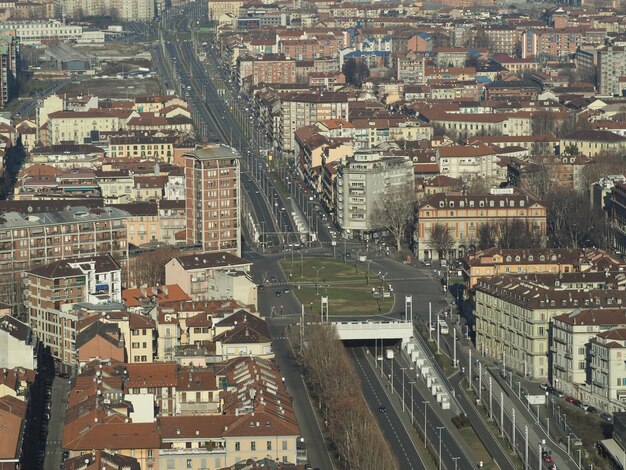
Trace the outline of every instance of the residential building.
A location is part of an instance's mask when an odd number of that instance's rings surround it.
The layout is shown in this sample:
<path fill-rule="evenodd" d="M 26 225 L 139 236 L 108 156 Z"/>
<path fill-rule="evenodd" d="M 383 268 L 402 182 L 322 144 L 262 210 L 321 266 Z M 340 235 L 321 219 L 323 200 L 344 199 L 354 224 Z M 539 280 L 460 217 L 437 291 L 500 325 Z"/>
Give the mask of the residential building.
<path fill-rule="evenodd" d="M 501 179 L 505 176 L 506 168 L 499 164 L 500 160 L 497 150 L 484 144 L 478 144 L 474 145 L 454 145 L 438 147 L 436 151 L 440 167 L 441 174 L 453 178 L 471 178 L 480 177 L 488 180 L 493 179 Z"/>
<path fill-rule="evenodd" d="M 17 78 L 19 55 L 19 38 L 16 33 L 10 29 L 4 29 L 4 22 L 0 33 L 0 108 L 4 107 L 17 93 L 18 84 Z"/>
<path fill-rule="evenodd" d="M 360 237 L 368 238 L 371 232 L 381 229 L 378 221 L 374 218 L 377 205 L 388 195 L 396 191 L 402 191 L 410 198 L 414 193 L 414 183 L 413 162 L 407 157 L 400 157 L 388 156 L 376 150 L 363 151 L 356 151 L 353 156 L 343 159 L 337 170 L 335 181 L 335 200 L 336 220 L 345 236 L 353 238 Z"/>
<path fill-rule="evenodd" d="M 622 95 L 620 85 L 620 78 L 626 77 L 626 41 L 619 41 L 601 48 L 596 51 L 596 66 L 599 91 L 601 95 L 609 96 Z"/>
<path fill-rule="evenodd" d="M 72 307 L 78 303 L 86 303 L 94 305 L 121 301 L 121 268 L 110 254 L 99 256 L 60 260 L 27 271 L 24 280 L 24 305 L 27 310 L 29 324 L 35 334 L 44 345 L 49 346 L 52 356 L 67 364 L 74 364 L 75 358 L 76 322 L 78 318 Z"/>
<path fill-rule="evenodd" d="M 48 20 L 22 21 L 3 21 L 2 28 L 8 30 L 14 30 L 21 44 L 26 45 L 38 45 L 50 40 L 63 41 L 68 41 L 72 40 L 80 42 L 84 33 L 83 26 L 67 24 L 58 20 L 46 19 Z M 86 41 L 104 42 L 104 32 L 101 35 L 91 36 Z"/>
<path fill-rule="evenodd" d="M 599 130 L 579 130 L 561 139 L 560 144 L 561 153 L 568 155 L 577 155 L 579 154 L 593 158 L 603 153 L 618 153 L 626 149 L 626 137 L 620 135 L 609 131 Z"/>
<path fill-rule="evenodd" d="M 475 195 L 453 194 L 435 194 L 424 201 L 417 209 L 416 248 L 416 256 L 420 259 L 435 259 L 451 257 L 463 257 L 467 253 L 475 252 L 478 243 L 480 227 L 485 224 L 509 223 L 513 220 L 520 220 L 529 225 L 532 231 L 542 238 L 546 236 L 547 224 L 547 210 L 545 206 L 526 195 L 515 193 L 511 190 L 495 190 L 489 194 Z M 432 228 L 439 224 L 446 226 L 453 241 L 452 246 L 447 253 L 439 253 L 435 241 L 430 238 Z"/>
<path fill-rule="evenodd" d="M 104 150 L 99 147 L 92 145 L 62 144 L 64 145 L 41 146 L 37 146 L 31 149 L 28 156 L 22 167 L 23 170 L 35 165 L 48 165 L 61 170 L 65 170 L 77 168 L 95 168 L 105 154 Z"/>
<path fill-rule="evenodd" d="M 516 372 L 537 380 L 547 379 L 550 375 L 549 350 L 549 329 L 551 320 L 558 315 L 567 314 L 579 308 L 605 309 L 621 305 L 626 301 L 626 290 L 600 288 L 580 289 L 575 281 L 569 286 L 561 287 L 559 275 L 538 274 L 515 277 L 503 275 L 479 280 L 475 287 L 476 346 L 481 353 L 492 358 L 506 362 L 506 366 Z M 584 281 L 584 273 L 568 274 Z"/>
<path fill-rule="evenodd" d="M 296 62 L 292 59 L 288 59 L 283 56 L 266 54 L 262 58 L 254 60 L 252 66 L 252 85 L 257 85 L 260 83 L 296 83 Z"/>
<path fill-rule="evenodd" d="M 129 215 L 126 220 L 127 234 L 127 241 L 129 248 L 137 247 L 158 241 L 161 241 L 161 234 L 160 217 L 158 204 L 155 200 L 154 202 L 134 202 L 127 204 L 115 204 L 110 206 L 127 212 Z"/>
<path fill-rule="evenodd" d="M 4 470 L 17 470 L 21 469 L 24 462 L 23 446 L 27 421 L 26 418 L 28 408 L 27 404 L 12 396 L 5 395 L 0 398 L 0 426 L 4 433 L 2 445 L 0 448 L 0 467 Z"/>
<path fill-rule="evenodd" d="M 119 158 L 124 159 L 139 158 L 156 162 L 160 162 L 173 163 L 174 151 L 175 137 L 137 136 L 111 136 L 109 139 L 109 149 L 108 156 L 113 159 Z"/>
<path fill-rule="evenodd" d="M 241 254 L 240 171 L 240 155 L 234 148 L 217 143 L 208 145 L 185 154 L 185 182 L 187 221 L 186 243 L 199 245 L 204 251 L 227 251 L 237 256 Z"/>
<path fill-rule="evenodd" d="M 296 130 L 302 127 L 314 124 L 319 121 L 330 119 L 339 119 L 348 120 L 348 95 L 344 93 L 329 92 L 321 93 L 302 93 L 287 94 L 281 97 L 281 112 L 277 128 L 274 132 L 276 149 L 277 152 L 294 152 L 296 148 L 294 134 Z"/>
<path fill-rule="evenodd" d="M 87 144 L 100 139 L 100 132 L 107 131 L 116 131 L 120 129 L 122 125 L 120 118 L 116 115 L 104 110 L 95 109 L 86 111 L 59 111 L 53 112 L 48 115 L 48 145 L 54 145 L 67 143 L 80 144 Z"/>
<path fill-rule="evenodd" d="M 626 327 L 626 316 L 623 308 L 614 308 L 600 309 L 589 308 L 585 309 L 577 309 L 569 313 L 555 316 L 552 320 L 552 337 L 550 349 L 552 368 L 552 383 L 560 390 L 595 406 L 599 405 L 598 397 L 604 395 L 605 400 L 599 408 L 606 409 L 608 405 L 608 398 L 610 394 L 606 394 L 607 389 L 616 383 L 614 378 L 610 383 L 605 380 L 609 372 L 606 361 L 608 356 L 593 354 L 594 342 L 604 342 L 599 339 L 606 333 L 613 329 Z M 607 277 L 605 273 L 598 273 L 601 282 L 606 282 Z M 593 370 L 601 365 L 607 374 Z M 625 275 L 623 273 L 619 281 L 623 284 Z M 611 273 L 609 277 L 614 278 L 615 274 Z M 618 402 L 617 398 L 614 394 L 613 398 Z"/>
<path fill-rule="evenodd" d="M 183 291 L 187 293 L 193 300 L 218 300 L 233 299 L 243 305 L 257 306 L 257 287 L 251 276 L 251 269 L 252 263 L 227 252 L 217 252 L 176 256 L 165 265 L 165 274 L 166 284 L 177 283 Z"/>
<path fill-rule="evenodd" d="M 40 344 L 38 339 L 31 328 L 26 324 L 9 314 L 0 315 L 0 368 L 9 369 L 20 367 L 32 370 L 37 370 L 37 361 Z"/>
<path fill-rule="evenodd" d="M 556 274 L 593 271 L 597 272 L 626 270 L 626 264 L 610 253 L 599 249 L 541 248 L 519 249 L 507 249 L 494 247 L 475 252 L 469 252 L 463 260 L 463 275 L 466 288 L 471 290 L 480 279 L 500 275 L 518 275 L 548 273 Z"/>
<path fill-rule="evenodd" d="M 626 373 L 626 366 L 624 359 L 626 352 L 626 329 L 622 320 L 622 325 L 618 328 L 600 332 L 590 340 L 589 346 L 591 395 L 588 400 L 599 409 L 608 412 L 623 412 L 626 407 L 626 385 L 623 378 Z M 623 319 L 625 315 L 622 308 L 620 315 Z"/>
<path fill-rule="evenodd" d="M 116 325 L 121 342 L 118 347 L 123 345 L 125 357 L 124 358 L 125 362 L 144 365 L 154 362 L 156 354 L 156 322 L 149 316 L 143 314 L 126 311 L 106 309 L 99 310 L 91 307 L 83 309 L 78 313 L 80 318 L 87 318 L 95 315 L 102 323 Z M 123 292 L 126 294 L 127 290 Z"/>
<path fill-rule="evenodd" d="M 216 334 L 213 339 L 216 347 L 215 352 L 217 356 L 226 361 L 242 356 L 258 357 L 265 359 L 272 359 L 274 356 L 271 343 L 271 337 L 265 321 L 256 315 L 251 314 L 243 310 L 241 310 L 217 322 L 214 326 Z"/>
<path fill-rule="evenodd" d="M 116 260 L 125 260 L 127 256 L 126 212 L 113 208 L 89 208 L 81 205 L 75 206 L 62 201 L 46 201 L 46 208 L 58 208 L 58 210 L 44 211 L 33 210 L 34 202 L 28 201 L 31 213 L 26 206 L 22 210 L 13 203 L 10 207 L 24 212 L 3 212 L 0 217 L 0 275 L 0 288 L 5 301 L 15 303 L 21 301 L 21 272 L 62 259 L 81 258 L 107 254 Z"/>
<path fill-rule="evenodd" d="M 85 16 L 110 16 L 127 21 L 149 21 L 155 18 L 157 2 L 147 0 L 135 0 L 125 1 L 117 0 L 105 1 L 99 0 L 95 1 L 79 0 L 63 0 L 61 3 L 64 13 L 71 18 L 80 19 Z"/>

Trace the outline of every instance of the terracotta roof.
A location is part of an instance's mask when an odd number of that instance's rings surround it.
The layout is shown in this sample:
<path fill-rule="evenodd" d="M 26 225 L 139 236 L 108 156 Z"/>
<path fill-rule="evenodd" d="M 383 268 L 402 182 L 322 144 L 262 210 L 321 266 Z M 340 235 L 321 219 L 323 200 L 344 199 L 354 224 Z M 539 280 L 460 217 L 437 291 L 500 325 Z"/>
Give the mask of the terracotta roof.
<path fill-rule="evenodd" d="M 604 308 L 602 309 L 585 309 L 566 314 L 564 314 L 553 317 L 553 322 L 562 322 L 567 324 L 580 326 L 589 325 L 626 325 L 626 310 L 623 308 Z"/>
<path fill-rule="evenodd" d="M 143 288 L 127 289 L 122 292 L 122 298 L 125 305 L 130 308 L 142 306 L 142 303 L 152 302 L 152 297 L 155 297 L 154 302 L 158 303 L 184 301 L 192 300 L 177 284 Z"/>
<path fill-rule="evenodd" d="M 177 364 L 170 362 L 165 362 L 161 363 L 124 364 L 124 368 L 127 372 L 128 380 L 125 385 L 126 388 L 141 388 L 146 387 L 151 388 L 172 387 L 176 387 L 178 382 L 177 373 Z"/>
<path fill-rule="evenodd" d="M 221 438 L 224 434 L 224 430 L 231 427 L 233 423 L 239 420 L 239 417 L 231 415 L 211 415 L 207 416 L 166 416 L 160 417 L 158 421 L 161 434 L 164 441 L 167 440 L 189 439 L 196 440 L 216 438 Z"/>

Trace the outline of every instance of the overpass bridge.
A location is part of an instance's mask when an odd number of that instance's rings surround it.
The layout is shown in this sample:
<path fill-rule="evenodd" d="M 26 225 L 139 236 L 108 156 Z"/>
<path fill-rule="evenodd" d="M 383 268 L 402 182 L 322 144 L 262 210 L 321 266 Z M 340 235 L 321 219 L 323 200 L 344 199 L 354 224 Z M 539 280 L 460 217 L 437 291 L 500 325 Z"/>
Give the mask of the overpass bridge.
<path fill-rule="evenodd" d="M 358 320 L 356 321 L 338 321 L 330 322 L 336 329 L 339 339 L 343 341 L 354 340 L 367 340 L 384 339 L 401 340 L 403 344 L 409 341 L 414 335 L 412 321 L 370 321 Z M 307 325 L 322 324 L 315 322 L 309 322 Z"/>

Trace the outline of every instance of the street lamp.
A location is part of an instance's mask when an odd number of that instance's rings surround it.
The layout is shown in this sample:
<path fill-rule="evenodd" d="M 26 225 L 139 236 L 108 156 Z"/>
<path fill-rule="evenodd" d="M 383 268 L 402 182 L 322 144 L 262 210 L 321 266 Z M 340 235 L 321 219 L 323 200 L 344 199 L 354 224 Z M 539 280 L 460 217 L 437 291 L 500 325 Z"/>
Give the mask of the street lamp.
<path fill-rule="evenodd" d="M 409 385 L 411 386 L 411 423 L 413 426 L 414 422 L 414 415 L 413 410 L 414 400 L 413 395 L 414 397 L 414 390 L 416 382 L 417 381 L 409 381 Z"/>
<path fill-rule="evenodd" d="M 406 368 L 404 367 L 400 367 L 400 368 L 402 372 L 402 410 L 404 413 L 405 409 L 404 388 L 405 372 Z"/>
<path fill-rule="evenodd" d="M 437 427 L 437 428 L 439 432 L 439 470 L 443 469 L 442 468 L 442 451 L 441 449 L 442 445 L 442 441 L 441 432 L 444 427 Z"/>
<path fill-rule="evenodd" d="M 424 442 L 426 449 L 427 447 L 427 435 L 426 431 L 427 421 L 427 406 L 429 402 L 427 401 L 422 401 L 422 403 L 424 406 L 424 425 L 423 429 L 424 435 Z"/>
<path fill-rule="evenodd" d="M 461 457 L 452 457 L 452 459 L 454 462 L 454 466 L 455 470 L 457 470 L 457 463 L 460 458 Z"/>

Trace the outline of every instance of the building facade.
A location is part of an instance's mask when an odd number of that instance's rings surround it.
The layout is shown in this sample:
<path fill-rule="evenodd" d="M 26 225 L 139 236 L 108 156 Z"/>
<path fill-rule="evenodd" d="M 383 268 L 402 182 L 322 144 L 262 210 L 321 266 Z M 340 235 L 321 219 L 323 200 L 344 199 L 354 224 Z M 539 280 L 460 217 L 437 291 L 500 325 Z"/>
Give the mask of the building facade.
<path fill-rule="evenodd" d="M 241 254 L 240 173 L 240 155 L 234 148 L 216 143 L 195 150 L 184 155 L 185 161 L 185 195 L 187 217 L 186 232 L 186 243 L 200 245 L 204 251 L 227 251 L 238 256 Z"/>

